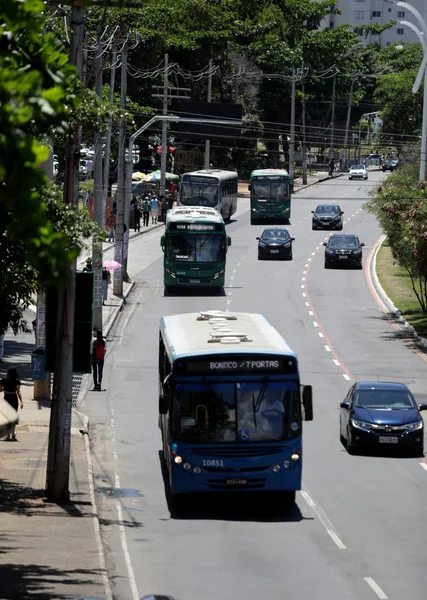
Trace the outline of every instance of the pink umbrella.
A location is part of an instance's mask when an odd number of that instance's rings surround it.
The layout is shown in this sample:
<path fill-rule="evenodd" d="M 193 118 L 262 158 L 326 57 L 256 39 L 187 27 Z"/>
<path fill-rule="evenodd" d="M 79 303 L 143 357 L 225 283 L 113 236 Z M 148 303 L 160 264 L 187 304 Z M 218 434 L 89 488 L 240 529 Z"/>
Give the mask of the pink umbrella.
<path fill-rule="evenodd" d="M 102 266 L 106 268 L 109 271 L 117 269 L 123 266 L 119 262 L 112 260 L 105 260 L 104 262 L 103 260 Z"/>

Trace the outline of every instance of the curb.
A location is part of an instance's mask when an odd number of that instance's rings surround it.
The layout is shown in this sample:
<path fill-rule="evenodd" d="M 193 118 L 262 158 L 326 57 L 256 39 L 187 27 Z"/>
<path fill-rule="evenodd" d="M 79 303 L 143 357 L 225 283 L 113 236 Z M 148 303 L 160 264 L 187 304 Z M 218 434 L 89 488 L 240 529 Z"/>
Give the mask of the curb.
<path fill-rule="evenodd" d="M 413 326 L 410 325 L 402 315 L 401 311 L 396 307 L 383 288 L 377 275 L 376 262 L 377 264 L 377 255 L 387 236 L 383 233 L 375 243 L 374 249 L 369 267 L 370 275 L 373 285 L 385 311 L 391 313 L 399 322 L 406 332 L 415 338 L 415 343 L 424 349 L 427 349 L 427 339 L 419 335 Z"/>

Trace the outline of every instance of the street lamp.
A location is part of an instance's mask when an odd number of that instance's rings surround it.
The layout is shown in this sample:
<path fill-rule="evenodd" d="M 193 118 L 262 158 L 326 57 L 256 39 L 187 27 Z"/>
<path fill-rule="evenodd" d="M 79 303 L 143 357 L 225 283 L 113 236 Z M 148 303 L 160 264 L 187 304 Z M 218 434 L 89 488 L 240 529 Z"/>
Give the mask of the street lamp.
<path fill-rule="evenodd" d="M 426 43 L 427 37 L 427 26 L 425 21 L 419 11 L 410 4 L 402 1 L 384 0 L 387 2 L 404 8 L 413 14 L 421 27 L 421 31 L 411 22 L 404 20 L 399 20 L 398 22 L 410 28 L 418 37 L 422 45 L 424 56 L 412 89 L 413 94 L 417 92 L 421 84 L 422 78 L 424 74 L 423 112 L 420 157 L 419 181 L 424 181 L 425 177 L 426 150 L 427 142 L 427 47 Z"/>

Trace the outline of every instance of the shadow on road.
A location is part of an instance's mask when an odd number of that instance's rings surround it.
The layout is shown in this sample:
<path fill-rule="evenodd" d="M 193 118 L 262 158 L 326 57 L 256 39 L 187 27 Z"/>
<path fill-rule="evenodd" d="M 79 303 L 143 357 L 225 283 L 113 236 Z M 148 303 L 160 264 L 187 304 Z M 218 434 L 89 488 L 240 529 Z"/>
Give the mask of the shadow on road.
<path fill-rule="evenodd" d="M 164 292 L 164 297 L 224 297 L 226 294 L 224 288 L 194 287 L 176 287 L 171 289 L 165 287 Z"/>
<path fill-rule="evenodd" d="M 299 522 L 306 519 L 302 514 L 297 504 L 290 507 L 285 506 L 281 501 L 272 494 L 263 493 L 237 492 L 187 495 L 180 497 L 178 502 L 173 498 L 171 493 L 168 474 L 163 458 L 163 454 L 160 450 L 159 457 L 165 492 L 166 499 L 171 518 L 175 519 L 198 520 L 242 521 L 255 522 Z"/>

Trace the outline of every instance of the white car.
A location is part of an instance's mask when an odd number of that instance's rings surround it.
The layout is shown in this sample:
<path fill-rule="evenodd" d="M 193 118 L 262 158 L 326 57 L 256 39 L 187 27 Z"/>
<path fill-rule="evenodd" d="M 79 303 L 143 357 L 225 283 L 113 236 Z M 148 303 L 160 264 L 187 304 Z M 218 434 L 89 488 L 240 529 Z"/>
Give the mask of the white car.
<path fill-rule="evenodd" d="M 350 180 L 358 178 L 366 180 L 368 179 L 368 172 L 366 168 L 363 164 L 357 164 L 352 166 L 351 167 L 349 173 L 349 178 Z"/>

